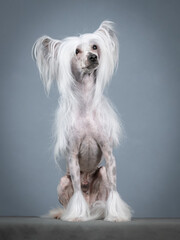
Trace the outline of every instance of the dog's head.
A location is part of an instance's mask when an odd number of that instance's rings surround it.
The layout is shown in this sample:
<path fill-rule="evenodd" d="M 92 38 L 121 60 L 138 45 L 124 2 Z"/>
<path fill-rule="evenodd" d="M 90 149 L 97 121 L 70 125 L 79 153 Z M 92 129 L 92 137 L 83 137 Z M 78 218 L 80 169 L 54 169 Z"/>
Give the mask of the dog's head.
<path fill-rule="evenodd" d="M 87 38 L 87 39 L 85 38 L 83 42 L 81 38 L 81 40 L 82 42 L 76 47 L 74 55 L 72 58 L 72 64 L 71 66 L 73 75 L 76 76 L 77 74 L 77 81 L 78 79 L 78 73 L 86 74 L 86 73 L 90 74 L 93 72 L 98 68 L 100 59 L 100 48 L 97 43 L 93 40 L 92 41 Z"/>
<path fill-rule="evenodd" d="M 53 79 L 56 79 L 58 84 L 59 90 L 62 94 L 67 95 L 68 90 L 72 89 L 71 85 L 78 81 L 80 74 L 90 74 L 96 71 L 96 85 L 97 93 L 99 96 L 102 92 L 106 84 L 110 79 L 117 65 L 118 61 L 118 41 L 114 29 L 113 23 L 109 21 L 104 21 L 100 26 L 94 33 L 81 35 L 78 37 L 72 37 L 66 38 L 62 40 L 56 40 L 51 38 L 47 36 L 43 36 L 36 41 L 33 47 L 33 56 L 36 61 L 37 65 L 47 93 L 49 93 L 50 87 Z"/>

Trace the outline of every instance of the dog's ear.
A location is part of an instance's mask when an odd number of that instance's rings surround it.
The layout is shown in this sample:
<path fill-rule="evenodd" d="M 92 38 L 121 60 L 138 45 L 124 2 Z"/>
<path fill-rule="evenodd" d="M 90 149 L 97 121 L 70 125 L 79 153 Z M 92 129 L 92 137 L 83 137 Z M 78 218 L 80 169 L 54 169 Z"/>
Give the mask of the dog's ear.
<path fill-rule="evenodd" d="M 113 38 L 115 37 L 115 33 L 114 24 L 115 26 L 114 22 L 110 21 L 103 21 L 98 29 L 98 31 L 102 31 L 104 34 L 108 35 Z"/>
<path fill-rule="evenodd" d="M 56 78 L 57 70 L 57 57 L 59 48 L 61 44 L 61 41 L 53 39 L 47 36 L 44 36 L 40 38 L 34 43 L 32 50 L 32 54 L 33 58 L 36 62 L 37 66 L 39 70 L 40 75 L 44 85 L 46 93 L 49 94 L 50 89 L 52 81 Z"/>
<path fill-rule="evenodd" d="M 118 61 L 119 49 L 119 45 L 114 26 L 115 24 L 111 21 L 103 21 L 100 26 L 96 32 L 103 37 L 107 44 L 110 49 L 111 53 L 114 57 L 114 65 L 116 65 Z"/>

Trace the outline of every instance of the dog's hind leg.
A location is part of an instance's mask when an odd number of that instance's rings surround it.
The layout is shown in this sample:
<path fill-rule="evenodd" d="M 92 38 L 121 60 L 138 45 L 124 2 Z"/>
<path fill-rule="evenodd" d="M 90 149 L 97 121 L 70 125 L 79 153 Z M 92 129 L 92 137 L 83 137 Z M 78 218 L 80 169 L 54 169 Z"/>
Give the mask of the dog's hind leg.
<path fill-rule="evenodd" d="M 58 198 L 60 203 L 61 203 L 64 208 L 59 207 L 59 208 L 54 209 L 50 210 L 49 214 L 47 215 L 45 215 L 45 217 L 49 217 L 58 219 L 62 219 L 61 218 L 64 212 L 66 207 L 67 207 L 69 201 L 73 194 L 73 188 L 70 176 L 67 174 L 61 178 L 59 183 L 57 187 Z"/>
<path fill-rule="evenodd" d="M 66 175 L 61 178 L 60 182 L 57 187 L 58 198 L 60 203 L 66 208 L 66 205 L 67 207 L 69 201 L 72 196 L 74 191 L 73 192 L 73 188 L 71 180 L 69 175 Z"/>

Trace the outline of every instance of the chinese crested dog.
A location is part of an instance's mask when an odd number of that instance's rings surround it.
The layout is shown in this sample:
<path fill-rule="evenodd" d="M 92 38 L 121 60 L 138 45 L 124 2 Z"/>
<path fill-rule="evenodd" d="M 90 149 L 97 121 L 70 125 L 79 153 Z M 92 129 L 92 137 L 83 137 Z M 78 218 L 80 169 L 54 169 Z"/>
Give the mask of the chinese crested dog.
<path fill-rule="evenodd" d="M 59 218 L 66 221 L 85 221 L 93 219 L 103 219 L 109 221 L 129 221 L 131 218 L 131 211 L 128 205 L 122 200 L 117 191 L 116 182 L 116 162 L 113 153 L 113 147 L 119 143 L 119 136 L 122 134 L 121 127 L 116 114 L 107 99 L 103 94 L 103 90 L 111 78 L 118 62 L 118 41 L 115 32 L 113 23 L 109 21 L 104 21 L 97 30 L 93 33 L 81 35 L 77 37 L 71 37 L 60 40 L 56 40 L 46 36 L 39 38 L 35 43 L 33 47 L 33 56 L 37 64 L 46 92 L 49 93 L 52 81 L 56 80 L 60 95 L 61 95 L 55 121 L 55 150 L 54 152 L 56 160 L 62 157 L 66 159 L 67 165 L 67 173 L 61 179 L 57 189 L 59 200 L 64 207 L 50 211 L 50 215 L 55 218 Z M 105 166 L 100 166 L 102 159 L 105 159 Z"/>

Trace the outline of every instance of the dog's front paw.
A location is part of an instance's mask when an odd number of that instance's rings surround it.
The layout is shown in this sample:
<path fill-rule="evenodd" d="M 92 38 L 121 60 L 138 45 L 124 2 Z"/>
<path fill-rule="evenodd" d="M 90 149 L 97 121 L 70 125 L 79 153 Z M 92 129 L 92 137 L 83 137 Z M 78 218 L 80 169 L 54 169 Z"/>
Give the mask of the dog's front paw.
<path fill-rule="evenodd" d="M 61 218 L 62 220 L 67 221 L 85 221 L 89 220 L 90 213 L 89 212 L 89 208 L 86 201 L 85 200 L 81 192 L 82 191 L 77 191 L 79 192 L 75 192 L 73 196 L 71 198 L 66 209 L 65 210 Z"/>
<path fill-rule="evenodd" d="M 131 219 L 131 212 L 130 208 L 120 197 L 117 191 L 111 191 L 107 200 L 106 208 L 106 212 L 105 219 L 107 221 L 115 221 L 115 222 L 130 221 Z"/>

